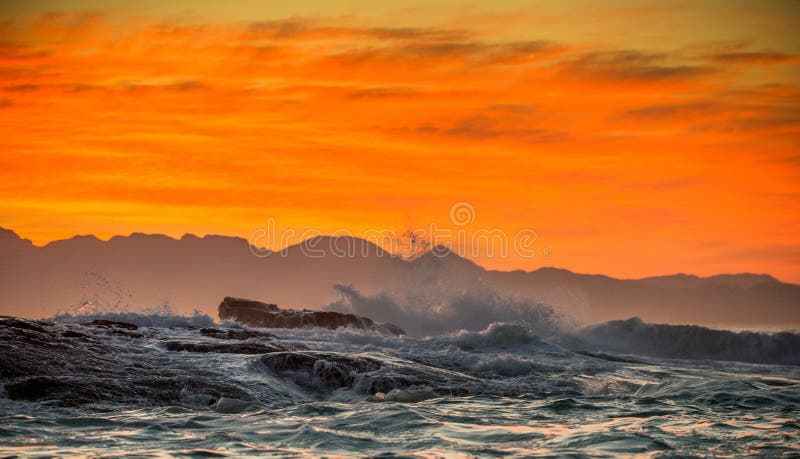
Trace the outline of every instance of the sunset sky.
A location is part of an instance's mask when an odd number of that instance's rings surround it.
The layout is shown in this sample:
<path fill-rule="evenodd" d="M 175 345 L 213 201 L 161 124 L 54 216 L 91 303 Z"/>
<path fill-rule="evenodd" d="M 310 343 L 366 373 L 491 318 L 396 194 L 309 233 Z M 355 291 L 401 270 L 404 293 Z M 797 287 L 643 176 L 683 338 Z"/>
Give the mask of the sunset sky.
<path fill-rule="evenodd" d="M 467 229 L 536 230 L 538 247 L 550 257 L 473 257 L 483 266 L 507 270 L 553 266 L 620 277 L 637 277 L 674 273 L 766 272 L 786 281 L 800 281 L 800 1 L 462 2 L 458 1 L 392 2 L 324 1 L 263 2 L 143 1 L 0 2 L 0 225 L 40 244 L 78 234 L 186 233 L 248 236 L 272 218 L 280 229 L 363 232 L 369 229 L 401 230 L 450 225 L 450 207 L 466 201 L 476 212 Z"/>

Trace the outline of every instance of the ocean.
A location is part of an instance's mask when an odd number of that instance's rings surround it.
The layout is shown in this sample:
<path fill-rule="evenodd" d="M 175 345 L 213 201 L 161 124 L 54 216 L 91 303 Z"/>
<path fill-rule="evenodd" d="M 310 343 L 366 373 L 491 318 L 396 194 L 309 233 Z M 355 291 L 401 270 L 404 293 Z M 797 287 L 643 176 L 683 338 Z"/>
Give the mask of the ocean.
<path fill-rule="evenodd" d="M 561 341 L 541 338 L 522 325 L 495 323 L 481 331 L 462 331 L 429 337 L 393 336 L 350 329 L 257 329 L 193 318 L 140 318 L 138 328 L 111 324 L 79 325 L 80 320 L 36 322 L 3 318 L 0 370 L 4 385 L 0 391 L 0 456 L 78 456 L 201 457 L 248 456 L 527 457 L 548 456 L 620 457 L 755 456 L 796 457 L 800 454 L 800 367 L 796 365 L 660 358 L 603 351 L 575 351 Z"/>

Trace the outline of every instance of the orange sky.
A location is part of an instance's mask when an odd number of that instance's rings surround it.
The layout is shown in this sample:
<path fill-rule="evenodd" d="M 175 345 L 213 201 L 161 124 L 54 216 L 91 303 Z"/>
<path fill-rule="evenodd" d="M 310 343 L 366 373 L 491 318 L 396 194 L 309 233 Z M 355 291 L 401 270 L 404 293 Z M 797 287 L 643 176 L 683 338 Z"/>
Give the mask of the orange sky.
<path fill-rule="evenodd" d="M 674 2 L 563 3 L 495 2 L 490 5 L 430 2 L 398 8 L 337 1 L 266 7 L 257 3 L 145 2 L 135 10 L 125 10 L 122 2 L 45 2 L 7 3 L 0 11 L 0 226 L 40 243 L 81 233 L 107 236 L 137 232 L 249 235 L 273 218 L 279 229 L 347 230 L 357 235 L 369 229 L 427 228 L 432 222 L 448 227 L 450 206 L 467 201 L 475 210 L 475 220 L 465 229 L 536 230 L 539 255 L 532 258 L 474 256 L 481 265 L 502 269 L 533 269 L 547 265 L 630 278 L 669 273 L 769 272 L 786 281 L 800 282 L 800 46 L 796 32 L 800 16 L 798 2 L 705 2 L 700 7 Z"/>

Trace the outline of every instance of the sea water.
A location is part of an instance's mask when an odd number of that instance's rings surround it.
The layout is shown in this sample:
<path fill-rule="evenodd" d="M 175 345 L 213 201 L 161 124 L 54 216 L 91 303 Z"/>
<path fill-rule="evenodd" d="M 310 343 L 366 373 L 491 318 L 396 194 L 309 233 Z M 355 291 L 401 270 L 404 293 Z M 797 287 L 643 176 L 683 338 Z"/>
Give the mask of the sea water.
<path fill-rule="evenodd" d="M 3 389 L 0 398 L 0 454 L 28 456 L 114 455 L 214 457 L 219 456 L 357 456 L 374 455 L 470 457 L 575 455 L 600 457 L 639 456 L 797 456 L 800 448 L 800 368 L 792 366 L 693 360 L 674 360 L 604 353 L 578 353 L 533 335 L 521 326 L 495 323 L 485 330 L 429 337 L 387 336 L 355 330 L 261 330 L 276 336 L 268 341 L 293 349 L 282 356 L 314 355 L 313 367 L 286 360 L 278 368 L 261 354 L 169 351 L 166 342 L 228 344 L 188 326 L 153 326 L 140 328 L 136 338 L 99 329 L 81 328 L 88 346 L 113 350 L 111 358 L 132 363 L 113 377 L 119 391 L 138 385 L 130 397 L 113 398 L 99 391 L 98 369 L 90 368 L 80 383 L 90 397 L 75 404 L 61 394 L 36 400 L 11 400 Z M 136 361 L 175 371 L 179 397 L 163 401 L 143 395 L 141 386 L 160 390 L 154 374 L 137 373 Z M 354 361 L 373 365 L 361 373 Z M 26 345 L 19 343 L 20 358 L 24 358 Z M 266 341 L 255 336 L 246 342 Z"/>

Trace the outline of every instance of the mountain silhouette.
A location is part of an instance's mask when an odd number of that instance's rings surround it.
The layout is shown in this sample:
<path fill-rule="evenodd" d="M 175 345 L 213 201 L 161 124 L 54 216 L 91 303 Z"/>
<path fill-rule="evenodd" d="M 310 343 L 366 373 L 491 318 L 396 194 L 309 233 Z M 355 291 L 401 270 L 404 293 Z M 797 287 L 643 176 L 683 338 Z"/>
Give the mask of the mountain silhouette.
<path fill-rule="evenodd" d="M 796 328 L 800 323 L 800 285 L 784 283 L 768 275 L 744 273 L 701 277 L 683 274 L 623 280 L 601 275 L 580 274 L 557 268 L 543 268 L 533 271 L 489 271 L 451 251 L 437 250 L 411 260 L 403 260 L 360 238 L 319 236 L 277 252 L 260 252 L 238 237 L 185 235 L 179 239 L 157 234 L 134 233 L 129 236 L 114 236 L 106 242 L 88 234 L 37 246 L 8 229 L 0 229 L 0 310 L 2 314 L 32 318 L 48 316 L 89 303 L 97 307 L 138 309 L 167 304 L 176 312 L 188 313 L 195 309 L 214 316 L 221 297 L 232 296 L 258 299 L 289 308 L 322 308 L 337 299 L 333 284 L 352 285 L 365 294 L 384 294 L 433 301 L 440 297 L 477 288 L 491 289 L 503 295 L 534 300 L 549 304 L 584 324 L 639 316 L 645 321 L 736 327 L 771 326 Z"/>

